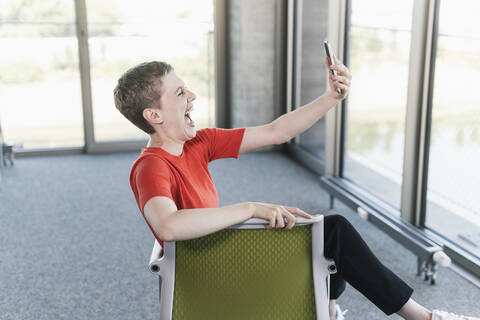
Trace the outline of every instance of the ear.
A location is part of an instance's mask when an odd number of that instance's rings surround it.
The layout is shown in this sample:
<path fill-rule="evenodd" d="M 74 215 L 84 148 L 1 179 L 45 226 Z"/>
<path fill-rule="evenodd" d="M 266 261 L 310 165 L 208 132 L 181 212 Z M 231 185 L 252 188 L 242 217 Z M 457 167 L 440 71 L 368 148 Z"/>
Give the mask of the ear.
<path fill-rule="evenodd" d="M 143 116 L 147 121 L 148 122 L 152 124 L 161 124 L 164 122 L 162 114 L 160 110 L 161 109 L 151 108 L 147 108 L 145 109 L 144 109 L 142 114 Z"/>

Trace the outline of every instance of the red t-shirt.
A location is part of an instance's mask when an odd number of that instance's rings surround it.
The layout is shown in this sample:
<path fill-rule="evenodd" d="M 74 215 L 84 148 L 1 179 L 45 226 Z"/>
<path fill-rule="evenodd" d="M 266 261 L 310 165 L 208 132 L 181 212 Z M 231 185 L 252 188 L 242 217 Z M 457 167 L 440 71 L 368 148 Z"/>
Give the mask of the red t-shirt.
<path fill-rule="evenodd" d="M 223 158 L 238 158 L 238 154 L 245 128 L 230 129 L 212 128 L 197 130 L 196 137 L 184 143 L 182 155 L 178 156 L 173 155 L 161 148 L 146 147 L 142 149 L 140 157 L 134 162 L 130 174 L 130 184 L 140 210 L 145 219 L 143 210 L 147 201 L 156 196 L 164 196 L 173 200 L 178 209 L 207 208 L 215 208 L 219 207 L 218 195 L 208 168 L 208 162 Z M 158 242 L 163 248 L 163 242 L 159 239 L 146 219 L 145 220 Z"/>

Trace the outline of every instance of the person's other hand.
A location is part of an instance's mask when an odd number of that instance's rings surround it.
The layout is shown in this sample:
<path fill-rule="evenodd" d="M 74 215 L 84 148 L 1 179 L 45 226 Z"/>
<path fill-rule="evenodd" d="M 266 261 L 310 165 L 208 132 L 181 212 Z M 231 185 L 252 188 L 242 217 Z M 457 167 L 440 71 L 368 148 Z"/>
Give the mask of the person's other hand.
<path fill-rule="evenodd" d="M 254 209 L 253 218 L 261 218 L 271 222 L 265 225 L 265 229 L 279 228 L 283 228 L 288 230 L 292 228 L 295 224 L 295 216 L 292 214 L 296 214 L 309 219 L 313 217 L 302 210 L 298 208 L 264 203 L 254 202 L 250 202 Z"/>
<path fill-rule="evenodd" d="M 330 65 L 328 57 L 325 58 L 325 62 L 327 67 L 329 78 L 329 95 L 335 99 L 340 100 L 344 99 L 348 94 L 350 88 L 352 77 L 350 70 L 339 60 L 333 54 L 333 58 L 335 62 L 334 66 Z M 333 75 L 330 70 L 337 70 L 337 75 Z M 341 93 L 337 93 L 337 88 L 341 89 Z"/>

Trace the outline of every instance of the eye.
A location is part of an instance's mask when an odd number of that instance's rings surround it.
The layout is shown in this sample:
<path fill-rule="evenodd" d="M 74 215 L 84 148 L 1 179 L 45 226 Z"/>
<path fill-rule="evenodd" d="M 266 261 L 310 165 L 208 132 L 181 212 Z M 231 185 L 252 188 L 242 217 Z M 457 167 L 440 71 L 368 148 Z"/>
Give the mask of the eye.
<path fill-rule="evenodd" d="M 182 89 L 177 96 L 183 95 L 184 93 L 184 92 Z"/>

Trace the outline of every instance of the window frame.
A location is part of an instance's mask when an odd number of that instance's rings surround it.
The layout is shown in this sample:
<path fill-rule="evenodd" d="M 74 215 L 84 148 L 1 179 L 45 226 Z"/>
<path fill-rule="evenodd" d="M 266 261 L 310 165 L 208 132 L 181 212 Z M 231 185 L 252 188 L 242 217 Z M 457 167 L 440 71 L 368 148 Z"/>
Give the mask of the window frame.
<path fill-rule="evenodd" d="M 96 141 L 94 133 L 94 123 L 92 101 L 92 89 L 91 84 L 89 46 L 86 0 L 73 0 L 74 4 L 76 21 L 76 32 L 78 44 L 78 51 L 82 104 L 83 125 L 84 137 L 84 145 L 79 147 L 44 148 L 23 150 L 17 150 L 15 153 L 17 157 L 26 157 L 52 155 L 75 154 L 85 153 L 90 154 L 101 153 L 122 152 L 137 151 L 146 146 L 148 139 L 128 139 L 118 140 Z M 223 60 L 219 60 L 218 57 L 225 57 L 228 50 L 227 32 L 226 25 L 226 16 L 228 8 L 226 0 L 209 0 L 214 2 L 214 48 L 216 60 L 214 65 L 215 83 L 215 114 L 214 125 L 228 125 L 228 114 L 226 105 L 228 100 L 228 82 L 219 80 L 228 80 L 228 63 Z"/>
<path fill-rule="evenodd" d="M 480 277 L 480 261 L 461 248 L 438 233 L 425 226 L 430 138 L 436 49 L 437 43 L 440 0 L 414 1 L 412 16 L 412 24 L 408 80 L 405 138 L 401 195 L 401 210 L 393 209 L 401 218 L 434 242 L 442 246 L 445 251 L 460 268 L 468 272 L 464 276 L 469 277 L 469 273 Z M 342 178 L 345 158 L 345 136 L 347 99 L 326 114 L 326 152 L 325 175 L 332 178 L 340 184 L 348 185 L 348 179 Z M 351 9 L 351 0 L 329 0 L 329 15 L 328 32 L 330 44 L 341 60 L 348 65 L 349 53 L 349 37 Z M 393 217 L 392 205 L 376 198 L 374 206 L 385 213 L 385 218 L 389 219 Z M 398 239 L 401 233 L 389 230 L 390 236 Z M 366 202 L 370 201 L 359 193 L 357 197 Z M 356 192 L 351 190 L 345 190 L 345 196 Z M 333 207 L 333 193 L 330 200 Z M 349 195 L 343 199 L 351 199 Z M 336 194 L 340 195 L 337 187 Z"/>

